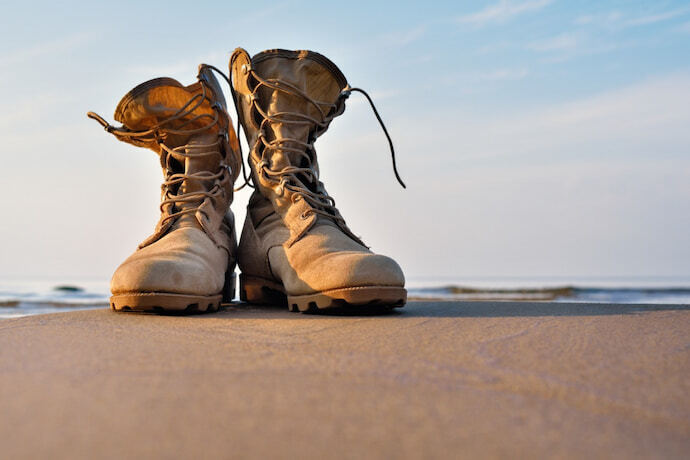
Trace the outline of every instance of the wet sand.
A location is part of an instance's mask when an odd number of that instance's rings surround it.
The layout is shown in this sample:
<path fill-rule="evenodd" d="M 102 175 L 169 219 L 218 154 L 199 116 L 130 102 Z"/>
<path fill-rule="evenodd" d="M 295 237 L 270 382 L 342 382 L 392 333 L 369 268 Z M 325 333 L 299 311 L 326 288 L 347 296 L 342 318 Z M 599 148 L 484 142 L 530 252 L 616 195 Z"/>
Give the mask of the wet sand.
<path fill-rule="evenodd" d="M 415 302 L 398 313 L 375 317 L 297 315 L 280 309 L 245 307 L 210 315 L 181 317 L 116 314 L 106 310 L 81 311 L 4 320 L 0 322 L 0 458 L 526 458 L 690 458 L 690 306 L 649 306 L 511 302 Z"/>

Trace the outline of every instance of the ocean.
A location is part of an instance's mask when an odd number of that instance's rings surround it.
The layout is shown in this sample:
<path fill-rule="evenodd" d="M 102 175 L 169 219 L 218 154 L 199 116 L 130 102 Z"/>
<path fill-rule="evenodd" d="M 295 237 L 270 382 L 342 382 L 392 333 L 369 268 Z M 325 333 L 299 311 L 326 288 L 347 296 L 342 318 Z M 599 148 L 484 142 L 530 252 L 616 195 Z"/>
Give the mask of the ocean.
<path fill-rule="evenodd" d="M 430 299 L 469 301 L 537 301 L 648 304 L 690 304 L 690 276 L 684 277 L 539 277 L 413 277 L 407 280 L 408 295 L 409 299 Z M 77 280 L 52 278 L 28 280 L 0 280 L 0 319 L 14 318 L 23 316 L 108 307 L 109 289 L 107 280 Z"/>

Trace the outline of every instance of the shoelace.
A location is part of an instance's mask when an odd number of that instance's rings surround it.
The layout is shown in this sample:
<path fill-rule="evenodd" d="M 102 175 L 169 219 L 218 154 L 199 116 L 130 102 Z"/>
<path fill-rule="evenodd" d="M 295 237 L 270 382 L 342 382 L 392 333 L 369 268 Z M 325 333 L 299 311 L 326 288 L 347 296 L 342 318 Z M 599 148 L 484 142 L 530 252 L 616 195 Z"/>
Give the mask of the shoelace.
<path fill-rule="evenodd" d="M 208 93 L 205 81 L 198 74 L 197 78 L 201 85 L 202 92 L 195 95 L 170 117 L 160 122 L 147 130 L 135 131 L 111 125 L 101 116 L 93 112 L 88 112 L 87 116 L 95 120 L 104 127 L 106 131 L 116 136 L 142 142 L 157 142 L 161 150 L 161 164 L 165 169 L 166 173 L 164 181 L 161 186 L 164 198 L 160 205 L 160 212 L 165 212 L 166 205 L 172 204 L 173 208 L 178 204 L 199 202 L 197 205 L 169 214 L 160 222 L 161 225 L 184 214 L 196 213 L 206 197 L 215 197 L 226 194 L 225 189 L 217 183 L 208 191 L 199 191 L 184 193 L 177 193 L 184 181 L 215 181 L 231 173 L 220 152 L 221 139 L 209 144 L 187 144 L 170 149 L 165 143 L 165 139 L 171 134 L 184 135 L 191 135 L 204 132 L 218 124 L 219 120 L 219 109 L 214 105 L 214 115 L 202 114 L 193 117 L 179 125 L 176 129 L 169 128 L 170 123 L 183 118 L 193 113 L 207 98 Z M 189 174 L 175 173 L 171 162 L 174 158 L 173 154 L 184 158 L 195 158 L 212 155 L 220 155 L 221 159 L 219 170 L 215 173 L 204 171 Z M 207 125 L 193 129 L 179 129 L 204 118 L 212 119 Z M 207 65 L 201 65 L 199 71 L 206 67 L 222 74 L 217 68 Z"/>
<path fill-rule="evenodd" d="M 391 153 L 391 156 L 393 171 L 397 180 L 404 189 L 406 186 L 402 180 L 397 169 L 396 159 L 395 152 L 392 140 L 382 119 L 374 104 L 372 99 L 367 92 L 360 88 L 347 88 L 343 92 L 345 98 L 349 97 L 351 92 L 358 92 L 364 95 L 368 101 L 376 118 L 380 125 L 387 139 Z"/>
<path fill-rule="evenodd" d="M 311 208 L 307 213 L 311 212 L 344 222 L 335 205 L 335 199 L 323 191 L 313 191 L 301 181 L 299 175 L 305 178 L 309 184 L 318 187 L 318 179 L 316 171 L 312 166 L 312 158 L 316 158 L 316 152 L 313 144 L 316 136 L 312 136 L 312 142 L 306 142 L 293 138 L 284 138 L 267 141 L 265 135 L 265 124 L 276 122 L 287 124 L 305 124 L 311 127 L 312 134 L 316 129 L 325 130 L 335 116 L 335 112 L 339 102 L 349 97 L 352 92 L 360 92 L 366 97 L 389 143 L 395 177 L 402 187 L 407 188 L 398 173 L 392 140 L 370 96 L 363 89 L 347 87 L 342 91 L 336 103 L 331 104 L 315 100 L 293 85 L 278 79 L 263 79 L 253 69 L 249 69 L 250 74 L 259 82 L 251 92 L 251 105 L 262 117 L 258 138 L 264 146 L 260 160 L 257 164 L 257 172 L 279 183 L 278 193 L 285 189 L 294 193 L 293 200 L 302 198 L 310 204 Z M 321 120 L 298 112 L 281 112 L 270 115 L 258 105 L 256 93 L 262 85 L 303 99 L 318 110 Z M 266 153 L 275 150 L 297 153 L 305 162 L 306 166 L 301 167 L 290 165 L 276 171 L 269 168 L 269 163 L 266 159 Z M 247 176 L 243 161 L 243 170 L 244 184 L 235 190 L 239 190 L 246 185 L 253 186 Z M 237 97 L 230 81 L 228 80 L 237 111 Z M 286 144 L 298 145 L 303 148 L 292 147 Z M 327 112 L 323 106 L 329 107 Z M 238 134 L 239 132 L 239 116 L 238 118 Z"/>

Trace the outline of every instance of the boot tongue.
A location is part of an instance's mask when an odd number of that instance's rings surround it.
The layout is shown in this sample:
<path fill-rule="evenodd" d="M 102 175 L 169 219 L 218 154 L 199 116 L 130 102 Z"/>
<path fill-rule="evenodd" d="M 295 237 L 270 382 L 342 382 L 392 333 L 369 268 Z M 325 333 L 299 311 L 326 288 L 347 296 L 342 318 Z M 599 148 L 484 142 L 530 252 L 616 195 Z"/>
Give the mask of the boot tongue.
<path fill-rule="evenodd" d="M 221 164 L 221 155 L 218 153 L 202 154 L 206 152 L 219 152 L 219 147 L 215 144 L 218 140 L 218 134 L 205 133 L 204 134 L 192 136 L 184 149 L 185 155 L 173 152 L 170 161 L 176 165 L 175 172 L 190 175 L 201 173 L 209 176 L 218 172 Z M 176 195 L 210 191 L 214 184 L 214 179 L 203 180 L 195 179 L 185 179 L 179 186 Z M 190 212 L 179 217 L 176 222 L 175 227 L 201 227 L 194 213 Z M 175 202 L 175 211 L 198 208 L 205 198 L 204 196 L 198 196 L 187 202 Z"/>
<path fill-rule="evenodd" d="M 341 92 L 346 85 L 346 81 L 336 66 L 319 54 L 306 51 L 293 51 L 275 50 L 258 54 L 252 61 L 252 65 L 259 76 L 268 80 L 274 79 L 296 88 L 319 105 L 320 109 L 303 97 L 264 86 L 259 89 L 259 100 L 269 102 L 262 105 L 269 115 L 285 120 L 302 121 L 300 114 L 321 121 L 331 111 L 331 105 L 337 102 Z M 268 142 L 286 138 L 295 139 L 306 143 L 310 142 L 309 133 L 315 129 L 314 123 L 273 122 L 265 124 L 265 135 Z M 296 166 L 305 166 L 305 159 L 299 153 L 275 149 L 271 156 L 271 169 L 279 170 L 289 165 Z M 300 144 L 292 142 L 285 142 L 280 145 L 305 150 Z M 312 164 L 316 168 L 316 159 L 312 158 Z"/>

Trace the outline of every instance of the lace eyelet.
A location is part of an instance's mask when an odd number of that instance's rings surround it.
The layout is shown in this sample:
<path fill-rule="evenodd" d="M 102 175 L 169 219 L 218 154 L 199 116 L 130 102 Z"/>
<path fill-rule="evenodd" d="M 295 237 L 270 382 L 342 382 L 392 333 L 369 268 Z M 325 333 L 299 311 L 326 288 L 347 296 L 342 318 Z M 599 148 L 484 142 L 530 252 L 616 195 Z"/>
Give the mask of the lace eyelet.
<path fill-rule="evenodd" d="M 264 171 L 264 169 L 266 169 L 270 166 L 267 160 L 262 160 L 257 163 L 256 167 L 262 174 Z"/>
<path fill-rule="evenodd" d="M 300 216 L 302 220 L 306 220 L 309 216 L 310 212 L 308 211 L 304 211 Z"/>

